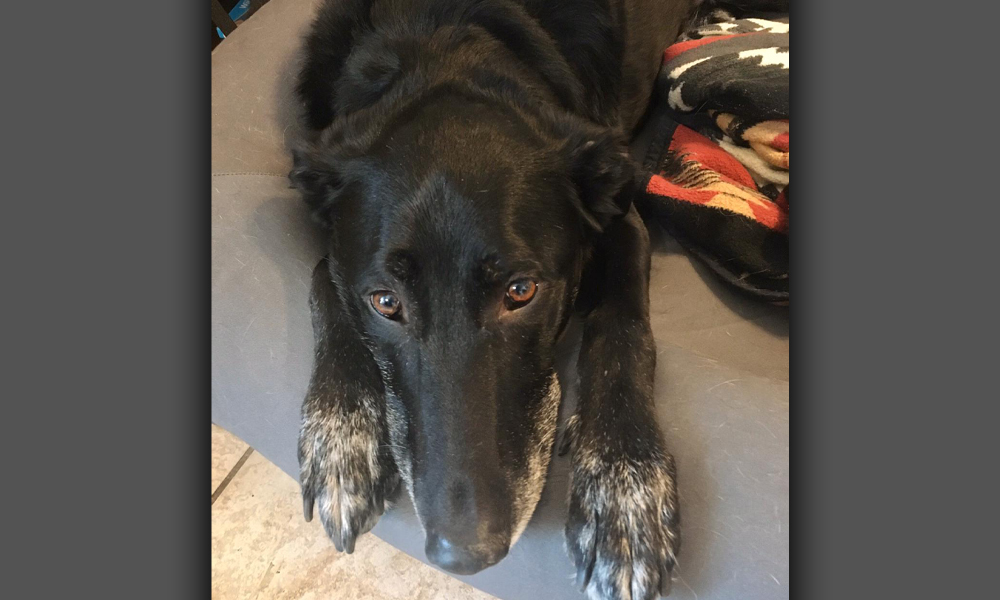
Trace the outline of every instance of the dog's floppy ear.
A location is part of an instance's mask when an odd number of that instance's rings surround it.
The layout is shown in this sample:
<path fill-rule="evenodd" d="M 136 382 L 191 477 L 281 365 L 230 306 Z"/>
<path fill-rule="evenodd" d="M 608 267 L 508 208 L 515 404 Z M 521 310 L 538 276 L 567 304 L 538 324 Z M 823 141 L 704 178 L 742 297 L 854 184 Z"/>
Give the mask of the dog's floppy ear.
<path fill-rule="evenodd" d="M 627 213 L 631 206 L 634 191 L 633 186 L 636 169 L 624 143 L 611 131 L 582 131 L 570 135 L 566 147 L 571 177 L 585 222 L 598 231 L 602 231 L 614 219 Z"/>
<path fill-rule="evenodd" d="M 336 202 L 342 191 L 342 178 L 335 166 L 328 161 L 319 159 L 309 151 L 293 150 L 293 167 L 288 176 L 293 187 L 299 190 L 310 209 L 312 217 L 319 223 L 325 227 L 330 227 L 332 223 L 333 212 Z"/>

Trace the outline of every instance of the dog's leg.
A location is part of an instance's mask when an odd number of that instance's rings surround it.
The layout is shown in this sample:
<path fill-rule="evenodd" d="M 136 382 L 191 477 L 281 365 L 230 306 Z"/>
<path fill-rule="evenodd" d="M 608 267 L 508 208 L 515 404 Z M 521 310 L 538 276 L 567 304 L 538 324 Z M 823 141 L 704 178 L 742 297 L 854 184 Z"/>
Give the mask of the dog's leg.
<path fill-rule="evenodd" d="M 646 230 L 633 206 L 626 217 L 610 225 L 599 250 L 602 257 L 590 280 L 600 299 L 586 318 L 578 367 L 580 375 L 579 406 L 567 428 L 560 453 L 572 452 L 572 475 L 566 532 L 567 547 L 577 566 L 577 583 L 593 600 L 645 600 L 669 593 L 672 571 L 679 546 L 679 520 L 674 461 L 666 449 L 656 419 L 653 396 L 656 350 L 649 322 L 649 297 L 650 243 Z"/>
<path fill-rule="evenodd" d="M 349 321 L 349 314 L 342 306 L 328 268 L 327 258 L 314 268 L 311 295 L 311 307 L 316 347 L 314 369 L 309 389 L 302 408 L 303 418 L 298 450 L 305 519 L 311 521 L 314 502 L 324 528 L 338 550 L 352 553 L 357 537 L 371 529 L 384 511 L 386 502 L 399 484 L 399 475 L 388 448 L 383 383 L 376 363 Z"/>

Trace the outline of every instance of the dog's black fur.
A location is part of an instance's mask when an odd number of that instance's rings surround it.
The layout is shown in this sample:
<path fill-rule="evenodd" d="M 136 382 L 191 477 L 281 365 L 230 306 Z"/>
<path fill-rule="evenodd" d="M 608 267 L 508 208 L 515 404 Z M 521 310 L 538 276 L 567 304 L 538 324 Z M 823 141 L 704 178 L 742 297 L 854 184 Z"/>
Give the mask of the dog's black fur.
<path fill-rule="evenodd" d="M 694 14 L 695 0 L 333 0 L 324 4 L 308 37 L 298 89 L 311 139 L 296 155 L 291 178 L 329 234 L 329 255 L 314 271 L 312 305 L 317 345 L 314 375 L 304 406 L 299 452 L 306 517 L 315 507 L 336 548 L 352 552 L 356 537 L 372 528 L 402 478 L 414 502 L 431 560 L 455 573 L 473 573 L 502 559 L 527 523 L 537 502 L 553 446 L 560 394 L 554 366 L 556 344 L 572 315 L 582 316 L 583 333 L 579 359 L 579 405 L 568 426 L 563 450 L 573 456 L 566 543 L 578 570 L 578 584 L 594 598 L 650 598 L 668 591 L 680 539 L 674 464 L 654 418 L 653 385 L 656 352 L 648 318 L 649 239 L 631 199 L 635 182 L 625 143 L 645 114 L 663 52 Z M 517 305 L 505 294 L 513 281 L 535 281 L 538 290 L 529 302 Z M 372 296 L 391 291 L 397 313 L 388 318 L 377 312 Z"/>

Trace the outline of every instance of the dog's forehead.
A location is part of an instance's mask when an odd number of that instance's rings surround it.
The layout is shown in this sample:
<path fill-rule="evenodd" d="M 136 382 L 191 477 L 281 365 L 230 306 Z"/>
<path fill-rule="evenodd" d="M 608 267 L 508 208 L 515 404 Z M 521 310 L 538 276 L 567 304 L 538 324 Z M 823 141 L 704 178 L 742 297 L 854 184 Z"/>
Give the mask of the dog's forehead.
<path fill-rule="evenodd" d="M 475 189 L 484 182 L 466 180 L 437 171 L 421 182 L 385 216 L 380 254 L 387 270 L 397 275 L 418 271 L 440 277 L 483 278 L 498 277 L 503 271 L 534 264 L 538 259 L 530 241 L 530 232 L 520 225 L 521 218 L 511 215 L 512 194 L 501 181 L 495 181 L 491 189 Z"/>
<path fill-rule="evenodd" d="M 527 176 L 537 171 L 552 149 L 552 143 L 518 112 L 502 104 L 444 89 L 421 97 L 397 109 L 383 124 L 367 150 L 397 177 L 423 179 L 438 171 L 446 171 L 455 176 L 455 185 L 465 180 L 487 187 L 498 177 Z"/>
<path fill-rule="evenodd" d="M 420 180 L 414 178 L 404 186 L 393 185 L 393 191 L 374 198 L 369 207 L 377 214 L 378 225 L 372 266 L 381 270 L 405 271 L 404 267 L 417 265 L 422 272 L 438 279 L 489 280 L 517 274 L 559 278 L 578 247 L 579 218 L 565 192 L 549 182 L 523 173 L 510 173 L 501 165 L 479 176 L 465 176 L 443 170 L 435 171 Z"/>
<path fill-rule="evenodd" d="M 468 277 L 493 270 L 527 270 L 526 265 L 551 266 L 563 259 L 562 254 L 574 247 L 571 238 L 577 217 L 571 207 L 565 186 L 566 174 L 559 175 L 556 157 L 557 145 L 543 139 L 515 115 L 460 97 L 441 96 L 412 108 L 386 126 L 369 148 L 365 159 L 365 211 L 378 226 L 364 235 L 372 246 L 372 268 L 383 269 L 404 264 L 397 257 L 405 255 L 425 270 L 446 272 L 449 277 Z"/>

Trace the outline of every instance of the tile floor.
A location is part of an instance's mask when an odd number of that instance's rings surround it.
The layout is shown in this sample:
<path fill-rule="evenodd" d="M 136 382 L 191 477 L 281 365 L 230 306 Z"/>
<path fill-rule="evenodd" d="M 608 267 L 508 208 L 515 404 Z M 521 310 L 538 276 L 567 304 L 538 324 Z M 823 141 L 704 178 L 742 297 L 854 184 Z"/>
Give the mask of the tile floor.
<path fill-rule="evenodd" d="M 322 599 L 343 600 L 492 600 L 490 596 L 431 568 L 369 534 L 360 538 L 352 555 L 337 553 L 316 518 L 309 524 L 302 518 L 298 483 L 230 433 L 212 425 L 212 598 L 218 600 Z"/>

